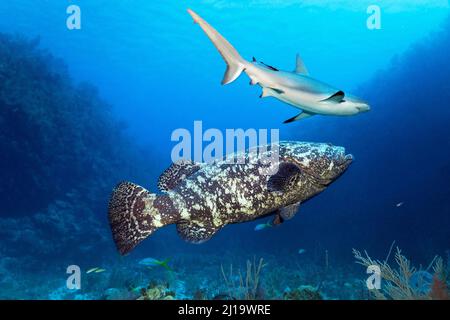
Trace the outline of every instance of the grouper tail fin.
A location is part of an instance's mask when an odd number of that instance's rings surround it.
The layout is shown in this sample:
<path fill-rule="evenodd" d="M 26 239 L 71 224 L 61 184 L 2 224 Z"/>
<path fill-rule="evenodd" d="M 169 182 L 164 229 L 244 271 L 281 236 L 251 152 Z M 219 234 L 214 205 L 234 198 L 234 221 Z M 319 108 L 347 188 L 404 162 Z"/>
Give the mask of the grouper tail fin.
<path fill-rule="evenodd" d="M 246 61 L 242 58 L 233 46 L 218 32 L 204 20 L 200 16 L 190 9 L 187 9 L 188 13 L 190 14 L 196 24 L 197 22 L 217 49 L 227 64 L 227 69 L 221 84 L 227 84 L 232 82 L 237 79 L 242 72 L 245 68 Z"/>
<path fill-rule="evenodd" d="M 170 198 L 166 195 L 160 195 L 152 194 L 144 188 L 135 184 L 128 182 L 122 182 L 117 185 L 113 191 L 109 203 L 108 212 L 113 238 L 119 252 L 124 255 L 130 252 L 133 248 L 159 228 L 169 224 L 175 223 L 179 220 L 179 216 Z"/>

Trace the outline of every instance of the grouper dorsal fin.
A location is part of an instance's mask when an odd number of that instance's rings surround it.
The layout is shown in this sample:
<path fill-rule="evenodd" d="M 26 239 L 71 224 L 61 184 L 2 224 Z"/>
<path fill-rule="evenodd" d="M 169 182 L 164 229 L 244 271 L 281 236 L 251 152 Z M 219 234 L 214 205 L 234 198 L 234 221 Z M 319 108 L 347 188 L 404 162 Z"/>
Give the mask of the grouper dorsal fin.
<path fill-rule="evenodd" d="M 298 74 L 310 75 L 304 63 L 299 54 L 297 54 L 296 57 L 296 66 L 294 72 Z"/>
<path fill-rule="evenodd" d="M 158 187 L 162 192 L 166 192 L 173 189 L 177 187 L 179 183 L 188 177 L 196 172 L 201 168 L 201 164 L 188 160 L 180 160 L 175 162 L 161 174 L 158 180 Z"/>
<path fill-rule="evenodd" d="M 279 192 L 284 192 L 289 190 L 294 187 L 296 183 L 297 183 L 301 176 L 301 169 L 295 164 L 288 162 L 284 162 L 279 165 L 278 172 L 270 177 L 267 184 L 268 191 Z"/>
<path fill-rule="evenodd" d="M 329 97 L 325 99 L 321 100 L 324 101 L 338 103 L 342 102 L 344 100 L 345 94 L 343 91 L 340 90 L 338 91 Z"/>

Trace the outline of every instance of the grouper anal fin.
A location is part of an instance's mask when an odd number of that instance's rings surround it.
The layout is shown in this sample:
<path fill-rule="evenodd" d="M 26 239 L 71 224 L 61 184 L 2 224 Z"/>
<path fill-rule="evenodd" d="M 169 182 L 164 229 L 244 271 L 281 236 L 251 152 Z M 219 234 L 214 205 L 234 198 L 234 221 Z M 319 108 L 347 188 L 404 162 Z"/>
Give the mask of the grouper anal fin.
<path fill-rule="evenodd" d="M 182 220 L 177 223 L 177 231 L 180 237 L 184 240 L 192 243 L 199 244 L 204 242 L 210 239 L 220 228 L 208 223 L 191 221 L 187 220 Z"/>

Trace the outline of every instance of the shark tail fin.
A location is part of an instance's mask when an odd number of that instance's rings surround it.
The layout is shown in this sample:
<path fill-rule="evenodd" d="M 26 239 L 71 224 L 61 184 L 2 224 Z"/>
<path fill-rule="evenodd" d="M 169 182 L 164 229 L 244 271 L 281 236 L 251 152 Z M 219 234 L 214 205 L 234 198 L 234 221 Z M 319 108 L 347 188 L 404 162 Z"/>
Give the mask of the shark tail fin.
<path fill-rule="evenodd" d="M 159 228 L 169 224 L 176 223 L 179 219 L 178 211 L 175 209 L 171 200 L 167 195 L 160 195 L 152 194 L 144 188 L 135 184 L 128 182 L 122 182 L 116 186 L 112 193 L 109 203 L 108 212 L 110 224 L 114 241 L 119 252 L 124 255 L 131 251 L 137 245 L 149 236 Z"/>
<path fill-rule="evenodd" d="M 246 61 L 242 58 L 233 46 L 218 32 L 204 20 L 200 16 L 190 9 L 188 9 L 188 13 L 190 14 L 193 19 L 195 23 L 199 24 L 200 26 L 217 49 L 225 61 L 227 65 L 227 69 L 223 78 L 222 83 L 224 85 L 232 82 L 237 79 L 242 72 L 245 68 Z"/>

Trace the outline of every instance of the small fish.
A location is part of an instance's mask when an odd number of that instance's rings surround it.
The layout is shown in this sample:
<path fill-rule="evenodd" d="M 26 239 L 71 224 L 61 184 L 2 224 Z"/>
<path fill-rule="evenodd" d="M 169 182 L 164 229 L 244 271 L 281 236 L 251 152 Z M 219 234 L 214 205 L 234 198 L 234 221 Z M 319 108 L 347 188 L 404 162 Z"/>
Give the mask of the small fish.
<path fill-rule="evenodd" d="M 168 270 L 169 271 L 173 271 L 167 264 L 169 260 L 169 259 L 164 260 L 162 261 L 152 258 L 145 258 L 141 260 L 140 259 L 139 264 L 148 267 L 152 267 L 161 266 Z"/>
<path fill-rule="evenodd" d="M 272 226 L 272 224 L 270 222 L 266 222 L 268 223 L 260 224 L 256 225 L 255 229 L 253 230 L 256 231 L 260 231 L 267 228 L 271 228 Z"/>
<path fill-rule="evenodd" d="M 134 293 L 140 293 L 144 288 L 140 286 L 136 286 L 138 287 L 131 288 L 130 291 Z"/>
<path fill-rule="evenodd" d="M 401 207 L 404 203 L 405 202 L 400 202 L 396 204 L 396 207 Z"/>
<path fill-rule="evenodd" d="M 99 268 L 93 272 L 97 273 L 101 273 L 107 270 Z"/>
<path fill-rule="evenodd" d="M 100 268 L 97 267 L 89 269 L 86 273 L 88 274 L 94 272 Z"/>
<path fill-rule="evenodd" d="M 304 249 L 299 249 L 298 252 L 298 254 L 302 254 L 306 252 L 306 250 Z"/>

